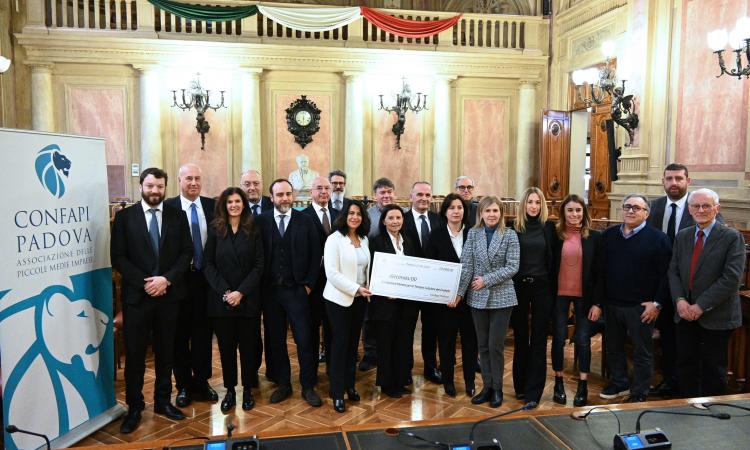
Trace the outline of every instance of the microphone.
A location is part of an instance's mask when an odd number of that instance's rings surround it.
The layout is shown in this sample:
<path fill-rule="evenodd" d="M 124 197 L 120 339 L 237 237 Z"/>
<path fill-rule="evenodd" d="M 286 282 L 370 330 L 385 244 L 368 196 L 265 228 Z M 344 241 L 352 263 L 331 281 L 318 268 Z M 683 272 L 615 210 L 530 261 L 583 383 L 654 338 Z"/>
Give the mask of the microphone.
<path fill-rule="evenodd" d="M 10 434 L 18 432 L 24 434 L 40 437 L 44 439 L 46 443 L 47 450 L 51 450 L 51 446 L 49 438 L 44 434 L 34 432 L 26 430 L 21 429 L 13 425 L 7 425 L 4 430 Z"/>
<path fill-rule="evenodd" d="M 648 409 L 641 412 L 638 416 L 636 422 L 636 433 L 640 433 L 640 421 L 643 416 L 648 413 L 691 416 L 706 417 L 714 418 L 722 420 L 727 420 L 732 417 L 727 413 L 712 413 L 706 414 L 686 412 L 652 410 L 648 410 Z"/>
<path fill-rule="evenodd" d="M 642 411 L 638 416 L 636 422 L 636 429 L 635 433 L 619 433 L 614 436 L 613 445 L 615 450 L 646 449 L 660 449 L 671 448 L 672 444 L 666 435 L 661 429 L 657 428 L 641 432 L 640 420 L 646 414 L 650 413 L 689 416 L 716 418 L 720 420 L 727 420 L 732 417 L 727 413 L 711 413 L 707 414 L 673 411 L 651 410 L 646 410 Z"/>

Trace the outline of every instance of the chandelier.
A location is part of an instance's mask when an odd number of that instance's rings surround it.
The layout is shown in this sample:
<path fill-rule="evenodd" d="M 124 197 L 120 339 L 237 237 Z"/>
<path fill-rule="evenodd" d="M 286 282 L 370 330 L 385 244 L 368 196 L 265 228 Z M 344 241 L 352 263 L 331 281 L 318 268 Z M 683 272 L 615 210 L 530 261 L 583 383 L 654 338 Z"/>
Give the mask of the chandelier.
<path fill-rule="evenodd" d="M 741 79 L 744 76 L 749 79 L 750 75 L 750 17 L 742 17 L 736 21 L 735 29 L 728 33 L 726 29 L 718 29 L 708 33 L 707 38 L 709 46 L 713 52 L 717 54 L 720 72 L 717 78 L 725 74 Z M 735 54 L 735 61 L 736 68 L 727 70 L 724 62 L 723 55 L 727 42 L 733 50 Z M 742 56 L 743 52 L 745 55 L 746 67 L 742 62 Z"/>
<path fill-rule="evenodd" d="M 602 68 L 590 68 L 577 70 L 572 73 L 572 80 L 576 87 L 576 95 L 579 101 L 585 104 L 589 109 L 594 104 L 601 104 L 611 99 L 611 119 L 628 132 L 629 142 L 626 146 L 632 145 L 634 138 L 634 130 L 638 127 L 639 119 L 634 109 L 633 95 L 625 95 L 625 78 L 618 83 L 616 71 L 612 63 L 611 59 L 615 52 L 615 44 L 609 40 L 602 44 L 601 50 L 605 57 L 605 62 Z"/>
<path fill-rule="evenodd" d="M 405 132 L 406 111 L 412 111 L 416 113 L 423 110 L 428 110 L 427 105 L 427 95 L 419 92 L 416 95 L 416 99 L 412 102 L 412 96 L 410 87 L 406 82 L 405 78 L 402 78 L 402 88 L 401 93 L 396 94 L 395 103 L 393 106 L 385 107 L 383 101 L 383 94 L 379 94 L 380 100 L 380 110 L 384 110 L 389 113 L 393 112 L 396 113 L 397 119 L 392 128 L 392 131 L 396 137 L 396 148 L 401 150 L 400 141 L 400 136 Z"/>
<path fill-rule="evenodd" d="M 224 95 L 225 91 L 220 91 L 221 96 L 220 103 L 215 106 L 211 105 L 210 100 L 210 90 L 204 90 L 200 83 L 199 72 L 195 80 L 190 83 L 190 88 L 187 89 L 189 98 L 186 99 L 186 89 L 181 89 L 181 101 L 179 104 L 176 97 L 176 90 L 172 90 L 173 94 L 173 103 L 172 107 L 177 107 L 183 110 L 195 109 L 197 113 L 196 116 L 196 129 L 201 137 L 201 150 L 205 150 L 205 135 L 210 131 L 210 126 L 208 122 L 205 118 L 205 112 L 209 109 L 217 110 L 220 108 L 226 108 L 224 101 Z"/>

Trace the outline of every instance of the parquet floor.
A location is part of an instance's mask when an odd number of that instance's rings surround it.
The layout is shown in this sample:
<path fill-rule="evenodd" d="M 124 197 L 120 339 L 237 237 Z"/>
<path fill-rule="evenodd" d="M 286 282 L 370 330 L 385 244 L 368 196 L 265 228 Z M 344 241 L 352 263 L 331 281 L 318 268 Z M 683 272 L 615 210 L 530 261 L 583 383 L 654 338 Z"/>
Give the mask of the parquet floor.
<path fill-rule="evenodd" d="M 466 395 L 460 370 L 456 371 L 457 398 L 452 398 L 444 394 L 442 386 L 424 381 L 419 341 L 420 332 L 417 330 L 414 350 L 413 393 L 400 399 L 393 399 L 381 394 L 375 384 L 375 369 L 365 372 L 358 372 L 356 386 L 362 397 L 360 403 L 348 402 L 345 414 L 335 413 L 328 395 L 328 381 L 325 375 L 325 365 L 321 364 L 318 391 L 325 402 L 321 408 L 312 408 L 301 398 L 297 375 L 296 348 L 290 336 L 288 343 L 292 362 L 294 395 L 280 404 L 270 404 L 269 397 L 275 386 L 262 376 L 265 368 L 261 367 L 261 386 L 254 391 L 257 406 L 247 413 L 238 405 L 231 414 L 225 415 L 220 410 L 219 403 L 197 402 L 182 410 L 188 417 L 182 421 L 172 421 L 162 416 L 153 414 L 152 405 L 154 368 L 152 359 L 147 362 L 144 393 L 147 403 L 139 429 L 129 435 L 119 434 L 119 419 L 80 442 L 77 446 L 88 446 L 160 439 L 179 439 L 224 434 L 229 420 L 234 423 L 236 433 L 256 433 L 262 431 L 289 431 L 371 423 L 389 423 L 444 418 L 482 416 L 517 408 L 523 405 L 523 401 L 515 399 L 512 381 L 512 335 L 506 340 L 505 362 L 504 404 L 498 409 L 472 405 Z M 592 339 L 592 372 L 589 378 L 589 404 L 607 403 L 597 397 L 604 384 L 601 374 L 601 342 L 599 336 Z M 576 389 L 577 375 L 572 366 L 573 344 L 566 346 L 565 382 L 570 407 Z M 214 340 L 213 376 L 210 382 L 222 398 L 225 392 L 222 383 L 218 349 Z M 540 409 L 566 408 L 551 402 L 553 381 L 551 365 L 548 369 L 548 379 Z M 118 401 L 124 403 L 123 369 L 117 372 L 116 395 Z M 481 377 L 476 374 L 477 389 L 481 389 Z M 461 364 L 459 350 L 457 364 Z M 238 400 L 242 391 L 238 386 Z"/>

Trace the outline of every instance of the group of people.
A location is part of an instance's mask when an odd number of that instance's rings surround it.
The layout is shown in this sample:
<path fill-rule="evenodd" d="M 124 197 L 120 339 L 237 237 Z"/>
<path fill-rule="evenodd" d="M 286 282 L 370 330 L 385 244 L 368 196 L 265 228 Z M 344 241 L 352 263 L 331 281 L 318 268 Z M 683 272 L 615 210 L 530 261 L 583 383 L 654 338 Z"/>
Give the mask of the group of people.
<path fill-rule="evenodd" d="M 546 379 L 548 332 L 552 325 L 552 362 L 555 378 L 553 401 L 567 404 L 563 378 L 563 352 L 572 307 L 575 326 L 574 340 L 580 377 L 573 405 L 587 404 L 591 332 L 603 321 L 607 331 L 606 354 L 612 378 L 600 395 L 608 400 L 629 394 L 632 401 L 643 401 L 648 394 L 653 370 L 652 333 L 658 326 L 664 355 L 662 394 L 717 395 L 726 391 L 727 344 L 731 330 L 740 326 L 739 288 L 746 252 L 741 234 L 721 223 L 718 194 L 704 188 L 688 194 L 688 168 L 673 163 L 663 171 L 666 196 L 652 202 L 640 194 L 626 195 L 622 202 L 623 223 L 601 232 L 592 229 L 585 199 L 569 194 L 559 205 L 559 220 L 551 222 L 543 191 L 532 186 L 523 193 L 515 219 L 505 218 L 502 202 L 493 195 L 474 200 L 474 181 L 464 175 L 455 180 L 455 191 L 445 196 L 438 213 L 430 211 L 432 187 L 426 180 L 413 183 L 407 210 L 395 204 L 394 183 L 385 177 L 374 182 L 372 207 L 345 196 L 346 175 L 338 170 L 312 181 L 310 206 L 300 211 L 293 208 L 294 188 L 286 178 L 272 181 L 265 197 L 260 172 L 251 169 L 241 175 L 241 186 L 226 188 L 216 201 L 200 195 L 202 176 L 199 166 L 186 163 L 179 171 L 180 196 L 164 200 L 168 175 L 157 167 L 144 170 L 140 177 L 142 200 L 115 215 L 111 244 L 112 265 L 122 276 L 122 286 L 127 414 L 120 429 L 125 434 L 137 429 L 145 405 L 142 393 L 146 348 L 151 336 L 155 359 L 154 412 L 178 420 L 185 417 L 180 409 L 195 400 L 219 401 L 210 383 L 212 333 L 217 336 L 225 393 L 220 406 L 225 413 L 236 407 L 239 352 L 243 410 L 252 409 L 263 352 L 267 378 L 276 384 L 269 402 L 279 403 L 293 394 L 286 331 L 290 327 L 297 350 L 302 398 L 314 407 L 323 403 L 316 389 L 320 362 L 325 363 L 334 410 L 344 413 L 347 401 L 361 400 L 355 384 L 360 335 L 364 351 L 359 369 L 377 366 L 376 382 L 384 395 L 397 398 L 411 393 L 415 328 L 421 319 L 421 343 L 425 380 L 442 384 L 446 395 L 455 396 L 456 339 L 460 334 L 465 391 L 473 403 L 499 407 L 503 401 L 504 343 L 509 325 L 514 331 L 513 382 L 516 397 L 532 408 L 540 402 Z M 368 284 L 375 252 L 435 259 L 462 264 L 457 298 L 444 305 L 373 295 Z M 629 379 L 623 343 L 629 337 L 633 344 L 633 380 Z M 475 392 L 475 370 L 481 370 L 482 390 Z M 177 387 L 176 406 L 171 403 L 172 373 Z"/>

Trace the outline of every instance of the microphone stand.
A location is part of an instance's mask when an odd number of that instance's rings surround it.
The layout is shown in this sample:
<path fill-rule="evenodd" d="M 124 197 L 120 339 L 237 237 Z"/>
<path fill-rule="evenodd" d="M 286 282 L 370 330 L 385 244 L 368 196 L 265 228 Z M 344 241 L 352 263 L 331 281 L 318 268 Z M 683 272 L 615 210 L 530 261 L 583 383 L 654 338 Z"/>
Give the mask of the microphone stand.
<path fill-rule="evenodd" d="M 45 440 L 47 450 L 51 450 L 51 446 L 49 438 L 44 434 L 34 432 L 26 430 L 21 429 L 13 425 L 7 425 L 4 430 L 10 434 L 18 432 L 24 434 L 40 437 Z"/>

